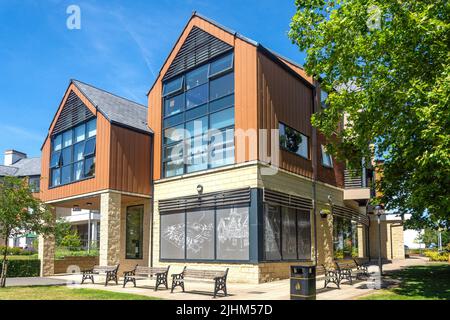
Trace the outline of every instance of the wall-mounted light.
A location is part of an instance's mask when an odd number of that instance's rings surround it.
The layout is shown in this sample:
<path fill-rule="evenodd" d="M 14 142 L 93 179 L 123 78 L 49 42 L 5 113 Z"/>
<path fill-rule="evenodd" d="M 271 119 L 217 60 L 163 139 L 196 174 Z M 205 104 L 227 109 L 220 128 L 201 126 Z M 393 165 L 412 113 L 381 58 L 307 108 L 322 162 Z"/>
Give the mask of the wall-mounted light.
<path fill-rule="evenodd" d="M 197 185 L 196 189 L 198 194 L 201 195 L 203 192 L 203 186 L 199 184 L 200 185 Z"/>
<path fill-rule="evenodd" d="M 92 205 L 92 202 L 88 202 L 85 204 L 89 207 L 93 206 Z"/>

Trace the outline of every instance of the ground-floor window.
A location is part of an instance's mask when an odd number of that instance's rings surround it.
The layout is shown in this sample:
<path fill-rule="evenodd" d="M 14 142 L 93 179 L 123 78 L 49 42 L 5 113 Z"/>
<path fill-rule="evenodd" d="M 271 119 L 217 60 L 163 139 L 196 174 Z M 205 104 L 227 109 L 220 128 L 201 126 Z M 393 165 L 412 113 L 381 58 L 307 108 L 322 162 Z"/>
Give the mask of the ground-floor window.
<path fill-rule="evenodd" d="M 334 216 L 333 223 L 333 227 L 334 259 L 342 259 L 355 257 L 359 257 L 358 246 L 358 226 L 357 222 L 337 216 Z"/>
<path fill-rule="evenodd" d="M 245 261 L 249 260 L 249 206 L 234 206 L 229 207 L 195 210 L 189 210 L 173 213 L 161 213 L 160 220 L 160 258 L 168 260 L 188 260 L 211 261 L 215 260 L 240 261 Z"/>
<path fill-rule="evenodd" d="M 270 205 L 266 203 L 264 206 L 264 217 L 263 221 L 264 231 L 264 260 L 272 261 L 277 260 L 311 260 L 311 235 L 310 212 L 286 207 Z"/>
<path fill-rule="evenodd" d="M 127 208 L 126 217 L 126 259 L 143 259 L 143 228 L 144 206 L 142 205 L 138 206 L 132 206 Z"/>

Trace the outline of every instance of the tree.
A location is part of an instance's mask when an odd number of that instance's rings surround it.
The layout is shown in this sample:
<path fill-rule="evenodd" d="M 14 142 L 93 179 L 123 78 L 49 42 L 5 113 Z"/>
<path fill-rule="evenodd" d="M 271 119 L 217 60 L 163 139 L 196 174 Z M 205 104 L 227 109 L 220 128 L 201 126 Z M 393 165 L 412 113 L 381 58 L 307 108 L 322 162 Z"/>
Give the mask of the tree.
<path fill-rule="evenodd" d="M 7 242 L 10 237 L 17 237 L 32 232 L 44 235 L 48 235 L 54 231 L 53 215 L 49 207 L 44 204 L 39 200 L 33 197 L 32 192 L 27 183 L 24 179 L 13 177 L 5 177 L 0 180 L 0 237 Z M 6 245 L 3 254 L 2 270 L 0 276 L 0 287 L 5 287 L 7 268 L 7 249 Z"/>
<path fill-rule="evenodd" d="M 349 168 L 357 168 L 363 159 L 384 159 L 378 165 L 384 176 L 377 186 L 383 195 L 380 200 L 391 210 L 404 214 L 411 213 L 410 227 L 419 228 L 435 224 L 438 220 L 448 230 L 450 223 L 450 108 L 449 104 L 450 90 L 449 20 L 450 6 L 448 0 L 376 0 L 296 0 L 297 11 L 292 20 L 289 38 L 307 54 L 305 68 L 308 73 L 320 79 L 321 85 L 328 93 L 327 108 L 313 116 L 312 122 L 329 140 L 327 150 L 340 160 L 348 160 Z M 348 121 L 344 129 L 337 130 L 345 114 Z"/>

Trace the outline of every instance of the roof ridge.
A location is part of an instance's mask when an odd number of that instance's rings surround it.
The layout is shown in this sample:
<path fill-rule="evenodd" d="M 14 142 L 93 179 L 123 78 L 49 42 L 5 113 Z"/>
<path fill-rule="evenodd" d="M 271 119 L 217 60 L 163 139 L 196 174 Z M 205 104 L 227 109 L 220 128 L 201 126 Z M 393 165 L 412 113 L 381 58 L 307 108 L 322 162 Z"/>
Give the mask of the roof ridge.
<path fill-rule="evenodd" d="M 86 85 L 92 88 L 100 91 L 107 94 L 111 95 L 120 99 L 125 100 L 143 108 L 148 109 L 145 105 L 139 103 L 128 98 L 122 97 L 116 94 L 106 90 L 87 83 L 77 79 L 71 79 L 72 82 L 78 82 L 82 84 Z"/>

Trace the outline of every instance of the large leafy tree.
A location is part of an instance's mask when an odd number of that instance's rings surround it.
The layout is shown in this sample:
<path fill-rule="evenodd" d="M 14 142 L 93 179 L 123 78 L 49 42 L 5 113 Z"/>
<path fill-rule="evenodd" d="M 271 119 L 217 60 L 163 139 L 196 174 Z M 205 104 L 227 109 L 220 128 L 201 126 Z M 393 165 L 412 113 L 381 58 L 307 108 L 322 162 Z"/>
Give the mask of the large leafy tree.
<path fill-rule="evenodd" d="M 9 238 L 23 235 L 32 232 L 40 234 L 47 235 L 54 232 L 54 218 L 50 208 L 34 197 L 32 191 L 24 179 L 13 177 L 3 177 L 0 181 L 0 237 L 7 243 Z M 4 287 L 7 273 L 7 247 L 5 246 L 3 254 L 3 259 L 0 277 L 0 287 Z"/>
<path fill-rule="evenodd" d="M 305 68 L 308 73 L 321 79 L 321 85 L 329 94 L 327 102 L 328 108 L 314 116 L 312 122 L 331 140 L 327 149 L 340 159 L 348 159 L 350 167 L 358 167 L 362 157 L 368 159 L 374 157 L 385 161 L 379 164 L 384 176 L 379 186 L 383 195 L 381 199 L 389 209 L 412 214 L 411 224 L 418 228 L 438 223 L 444 227 L 449 227 L 450 207 L 450 44 L 449 34 L 450 2 L 446 0 L 338 0 L 334 1 L 318 0 L 296 0 L 297 11 L 292 19 L 289 37 L 299 48 L 307 53 Z M 344 115 L 348 121 L 345 129 L 335 132 Z M 331 138 L 336 133 L 336 139 Z"/>

